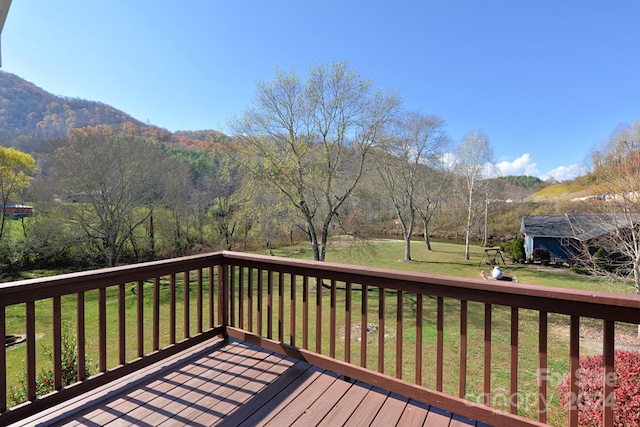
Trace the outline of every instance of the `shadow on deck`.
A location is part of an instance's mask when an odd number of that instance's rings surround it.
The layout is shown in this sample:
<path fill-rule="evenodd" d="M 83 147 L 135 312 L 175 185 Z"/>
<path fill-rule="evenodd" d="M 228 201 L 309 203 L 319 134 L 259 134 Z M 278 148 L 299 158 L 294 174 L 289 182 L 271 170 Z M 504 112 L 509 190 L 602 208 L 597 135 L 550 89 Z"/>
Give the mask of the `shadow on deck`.
<path fill-rule="evenodd" d="M 359 381 L 350 380 L 330 371 L 233 339 L 227 341 L 216 338 L 101 388 L 17 423 L 22 426 L 54 425 L 77 426 L 131 425 L 144 426 L 242 426 L 270 425 L 275 426 L 302 425 L 336 426 L 340 425 L 417 426 L 470 426 L 481 425 L 474 421 Z"/>

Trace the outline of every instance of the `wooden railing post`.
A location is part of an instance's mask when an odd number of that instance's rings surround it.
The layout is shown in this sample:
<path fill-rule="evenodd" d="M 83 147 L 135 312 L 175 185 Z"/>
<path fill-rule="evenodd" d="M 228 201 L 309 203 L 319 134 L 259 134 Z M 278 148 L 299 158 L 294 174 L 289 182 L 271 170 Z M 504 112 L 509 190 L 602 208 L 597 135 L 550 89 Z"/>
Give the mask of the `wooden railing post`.
<path fill-rule="evenodd" d="M 219 311 L 218 315 L 220 324 L 223 329 L 223 335 L 226 339 L 228 337 L 227 330 L 229 315 L 229 309 L 228 290 L 229 286 L 228 279 L 228 269 L 226 263 L 223 261 L 218 267 L 218 303 Z"/>

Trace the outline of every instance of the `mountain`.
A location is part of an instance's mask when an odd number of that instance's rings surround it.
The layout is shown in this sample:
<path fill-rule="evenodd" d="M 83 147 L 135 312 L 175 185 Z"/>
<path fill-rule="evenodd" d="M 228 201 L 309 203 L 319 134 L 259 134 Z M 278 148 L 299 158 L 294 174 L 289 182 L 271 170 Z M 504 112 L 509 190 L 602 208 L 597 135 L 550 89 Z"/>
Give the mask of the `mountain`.
<path fill-rule="evenodd" d="M 44 141 L 66 137 L 68 129 L 89 126 L 105 125 L 119 128 L 124 132 L 179 146 L 198 146 L 227 139 L 225 135 L 213 130 L 191 131 L 180 131 L 173 133 L 159 127 L 147 125 L 120 110 L 99 102 L 54 95 L 13 74 L 0 71 L 0 144 L 31 153 L 37 152 Z"/>

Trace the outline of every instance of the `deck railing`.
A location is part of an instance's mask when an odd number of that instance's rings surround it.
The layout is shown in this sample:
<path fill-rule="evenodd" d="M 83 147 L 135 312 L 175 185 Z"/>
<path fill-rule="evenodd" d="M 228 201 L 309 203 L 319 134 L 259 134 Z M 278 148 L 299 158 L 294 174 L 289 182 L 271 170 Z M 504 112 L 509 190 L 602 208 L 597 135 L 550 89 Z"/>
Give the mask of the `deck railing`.
<path fill-rule="evenodd" d="M 215 335 L 228 335 L 326 367 L 348 378 L 365 381 L 467 417 L 493 425 L 536 425 L 553 421 L 577 426 L 579 386 L 580 324 L 604 331 L 598 345 L 604 357 L 604 373 L 613 372 L 615 329 L 640 323 L 640 297 L 569 290 L 500 282 L 465 279 L 228 252 L 217 253 L 0 285 L 0 336 L 18 332 L 26 337 L 25 347 L 0 351 L 0 378 L 6 386 L 0 388 L 0 424 L 7 424 L 94 388 Z M 62 388 L 63 323 L 70 320 L 78 351 L 78 383 Z M 28 403 L 8 409 L 9 386 L 8 359 L 24 357 Z M 47 363 L 38 359 L 37 343 L 46 341 L 52 344 L 55 393 L 37 397 L 38 368 Z M 565 411 L 558 403 L 557 387 L 563 373 L 569 372 L 573 404 Z M 611 399 L 603 399 L 605 425 L 613 424 Z M 84 359 L 97 360 L 97 373 L 86 379 Z M 25 319 L 21 331 L 7 331 L 7 327 L 18 328 L 15 318 Z M 611 382 L 605 382 L 605 396 L 613 393 Z"/>

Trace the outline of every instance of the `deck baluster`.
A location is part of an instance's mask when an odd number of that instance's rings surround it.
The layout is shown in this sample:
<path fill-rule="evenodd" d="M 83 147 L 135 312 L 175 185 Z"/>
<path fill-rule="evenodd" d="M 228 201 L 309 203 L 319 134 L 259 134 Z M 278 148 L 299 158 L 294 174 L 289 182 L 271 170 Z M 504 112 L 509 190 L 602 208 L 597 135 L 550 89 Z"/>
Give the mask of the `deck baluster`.
<path fill-rule="evenodd" d="M 160 346 L 160 277 L 154 277 L 153 294 L 153 308 L 152 306 L 153 314 L 153 351 L 157 351 Z"/>
<path fill-rule="evenodd" d="M 126 303 L 125 305 L 126 284 L 121 282 L 118 286 L 118 348 L 119 358 L 118 360 L 120 365 L 124 365 L 126 358 Z"/>
<path fill-rule="evenodd" d="M 199 334 L 203 332 L 203 269 L 199 268 L 197 271 L 197 333 Z"/>
<path fill-rule="evenodd" d="M 541 311 L 539 313 L 539 332 L 538 381 L 538 421 L 546 423 L 547 405 L 547 388 L 548 366 L 548 357 L 547 353 L 548 349 L 548 316 L 547 312 Z"/>
<path fill-rule="evenodd" d="M 441 392 L 443 389 L 443 375 L 444 353 L 444 301 L 442 297 L 437 297 L 437 323 L 436 327 L 437 331 L 436 368 L 436 390 Z"/>
<path fill-rule="evenodd" d="M 316 329 L 315 334 L 316 352 L 322 355 L 322 304 L 323 282 L 323 277 L 316 277 Z"/>
<path fill-rule="evenodd" d="M 35 323 L 35 305 L 34 301 L 28 301 L 26 304 L 26 343 L 27 387 L 27 399 L 31 401 L 35 400 L 37 391 L 36 388 L 36 369 L 35 332 L 36 328 Z"/>
<path fill-rule="evenodd" d="M 570 397 L 568 416 L 568 424 L 570 427 L 574 427 L 578 426 L 578 409 L 579 381 L 580 374 L 579 371 L 579 346 L 580 336 L 579 332 L 580 326 L 580 320 L 579 316 L 572 315 L 570 319 L 570 341 L 569 345 L 570 349 L 570 361 L 569 365 L 570 375 Z"/>
<path fill-rule="evenodd" d="M 247 313 L 248 321 L 248 327 L 247 325 L 249 331 L 254 332 L 254 321 L 253 323 L 254 311 L 253 291 L 254 285 L 254 270 L 252 267 L 248 267 L 247 288 L 247 307 L 248 315 Z"/>
<path fill-rule="evenodd" d="M 99 306 L 98 310 L 99 320 L 99 368 L 100 372 L 107 372 L 107 330 L 106 307 L 106 288 L 102 286 L 99 290 Z"/>
<path fill-rule="evenodd" d="M 519 327 L 519 314 L 518 307 L 511 307 L 511 319 L 510 362 L 510 399 L 509 397 L 510 411 L 513 414 L 517 414 L 518 404 L 518 351 L 519 333 L 518 335 Z"/>
<path fill-rule="evenodd" d="M 466 394 L 467 364 L 468 324 L 468 301 L 464 300 L 460 300 L 460 340 L 459 371 L 460 369 L 459 378 L 459 397 L 464 398 Z"/>
<path fill-rule="evenodd" d="M 78 292 L 76 296 L 76 324 L 77 366 L 77 381 L 83 381 L 86 379 L 86 352 L 85 329 L 85 297 L 84 292 Z"/>
<path fill-rule="evenodd" d="M 170 344 L 176 344 L 176 274 L 170 274 L 170 282 L 169 297 L 170 301 L 169 314 L 169 335 Z"/>
<path fill-rule="evenodd" d="M 137 284 L 137 344 L 138 352 L 137 350 L 138 357 L 143 357 L 145 353 L 144 352 L 144 280 L 139 280 Z"/>
<path fill-rule="evenodd" d="M 422 385 L 422 380 L 423 372 L 422 374 L 423 356 L 423 295 L 419 292 L 416 296 L 416 336 L 415 359 L 415 383 L 418 385 Z"/>
<path fill-rule="evenodd" d="M 273 271 L 268 269 L 267 276 L 267 338 L 273 338 Z"/>
<path fill-rule="evenodd" d="M 403 293 L 402 289 L 397 291 L 396 314 L 396 359 L 395 374 L 396 378 L 402 379 L 403 351 Z"/>
<path fill-rule="evenodd" d="M 330 300 L 330 334 L 329 332 L 330 340 L 330 352 L 329 350 L 330 357 L 335 358 L 336 352 L 336 305 L 337 297 L 336 299 L 337 289 L 336 279 L 331 279 Z"/>
<path fill-rule="evenodd" d="M 289 323 L 290 327 L 290 331 L 289 335 L 290 337 L 289 344 L 295 347 L 296 343 L 296 288 L 297 280 L 295 274 L 291 274 L 290 277 L 290 319 Z"/>
<path fill-rule="evenodd" d="M 257 331 L 259 335 L 264 335 L 263 326 L 263 275 L 264 273 L 262 269 L 257 269 L 257 290 L 258 294 L 257 307 L 256 306 L 257 314 Z"/>
<path fill-rule="evenodd" d="M 615 331 L 615 321 L 604 320 L 603 357 L 603 425 L 608 426 L 613 425 L 613 407 L 615 403 L 615 392 L 613 379 L 615 374 L 614 365 L 615 341 L 614 337 Z"/>
<path fill-rule="evenodd" d="M 303 277 L 303 288 L 302 301 L 303 305 L 302 320 L 302 348 L 306 350 L 309 348 L 309 343 L 308 341 L 309 335 L 309 278 L 306 274 Z"/>
<path fill-rule="evenodd" d="M 345 299 L 345 324 L 344 328 L 345 334 L 345 349 L 344 360 L 347 364 L 351 362 L 351 336 L 352 314 L 352 282 L 346 282 Z"/>
<path fill-rule="evenodd" d="M 283 342 L 284 338 L 284 290 L 285 274 L 281 270 L 278 274 L 278 327 L 278 340 Z"/>
<path fill-rule="evenodd" d="M 368 324 L 368 285 L 364 284 L 362 286 L 361 316 L 361 320 L 360 327 L 361 325 L 360 360 L 360 366 L 366 369 L 367 365 L 367 344 L 368 338 L 367 334 Z"/>
<path fill-rule="evenodd" d="M 62 324 L 61 315 L 62 311 L 61 304 L 61 300 L 60 295 L 52 298 L 53 306 L 53 360 L 54 382 L 54 390 L 59 390 L 63 387 L 62 380 Z"/>
<path fill-rule="evenodd" d="M 484 365 L 483 380 L 483 403 L 488 406 L 490 406 L 491 387 L 491 358 L 492 336 L 492 304 L 485 304 L 484 329 Z"/>
<path fill-rule="evenodd" d="M 384 339 L 385 323 L 385 301 L 386 291 L 383 287 L 378 288 L 379 293 L 378 304 L 378 332 L 377 336 L 378 344 L 378 372 L 383 373 L 384 371 L 384 363 L 385 357 L 384 353 L 385 347 Z"/>

